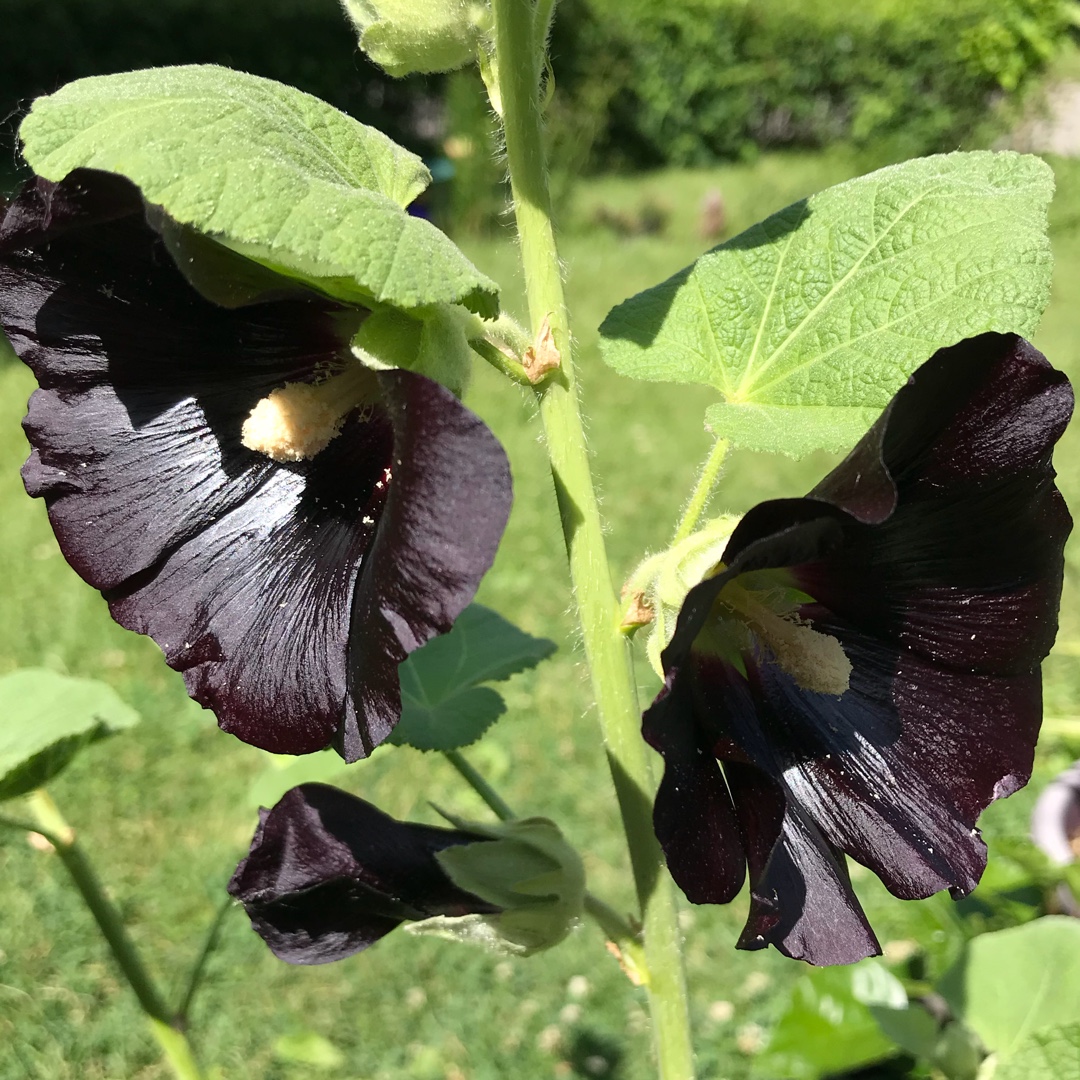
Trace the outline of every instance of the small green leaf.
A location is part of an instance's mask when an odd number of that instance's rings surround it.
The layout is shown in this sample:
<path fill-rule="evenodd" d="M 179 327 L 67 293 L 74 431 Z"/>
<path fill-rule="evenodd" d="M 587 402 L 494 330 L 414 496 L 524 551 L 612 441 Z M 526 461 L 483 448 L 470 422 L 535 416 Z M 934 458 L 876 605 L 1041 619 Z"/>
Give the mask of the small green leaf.
<path fill-rule="evenodd" d="M 913 1002 L 901 1007 L 893 1007 L 882 1005 L 870 1005 L 868 1009 L 885 1035 L 905 1051 L 917 1057 L 931 1060 L 940 1039 L 940 1024 L 919 1004 Z"/>
<path fill-rule="evenodd" d="M 1009 1059 L 1001 1063 L 993 1075 L 993 1080 L 1080 1080 L 1080 1020 L 1068 1024 L 1042 1029 L 1026 1037 L 1019 1043 Z"/>
<path fill-rule="evenodd" d="M 288 1063 L 310 1066 L 318 1070 L 330 1070 L 339 1069 L 346 1064 L 345 1054 L 325 1037 L 313 1031 L 304 1031 L 278 1037 L 273 1043 L 272 1054 L 276 1060 Z"/>
<path fill-rule="evenodd" d="M 1054 186 L 1050 168 L 1036 157 L 982 152 L 937 156 L 905 162 L 825 190 L 774 215 L 705 255 L 675 276 L 614 308 L 602 326 L 604 359 L 622 374 L 649 380 L 701 383 L 717 389 L 724 400 L 707 410 L 709 428 L 747 448 L 802 455 L 814 449 L 844 450 L 864 432 L 911 372 L 938 349 L 987 330 L 1031 335 L 1049 298 L 1051 255 L 1047 232 L 1047 209 Z"/>
<path fill-rule="evenodd" d="M 855 996 L 852 979 L 857 968 L 816 968 L 800 978 L 793 987 L 790 1004 L 777 1023 L 766 1051 L 754 1060 L 754 1075 L 770 1078 L 783 1077 L 787 1080 L 815 1080 L 833 1073 L 845 1072 L 895 1054 L 897 1048 L 880 1030 L 868 1007 Z"/>
<path fill-rule="evenodd" d="M 399 668 L 403 707 L 401 720 L 388 741 L 398 745 L 408 745 L 421 750 L 451 750 L 474 743 L 506 708 L 499 693 L 479 684 L 501 680 L 532 667 L 554 652 L 554 642 L 524 633 L 490 609 L 473 604 L 462 613 L 448 634 L 435 638 L 403 662 Z"/>
<path fill-rule="evenodd" d="M 69 677 L 44 669 L 23 669 L 0 677 L 0 715 L 4 716 L 0 730 L 0 801 L 25 794 L 46 783 L 63 770 L 83 747 L 113 733 L 134 726 L 140 717 L 108 685 L 94 680 Z"/>
<path fill-rule="evenodd" d="M 1075 1022 L 1080 994 L 1080 920 L 1049 915 L 1018 927 L 980 935 L 971 940 L 957 963 L 944 976 L 938 988 L 956 1015 L 975 1031 L 986 1046 L 1002 1062 L 1011 1057 L 1034 1031 Z"/>
<path fill-rule="evenodd" d="M 147 70 L 80 79 L 35 102 L 20 129 L 24 155 L 37 174 L 57 182 L 78 167 L 116 172 L 136 183 L 148 203 L 161 207 L 172 219 L 207 234 L 257 262 L 352 302 L 377 301 L 406 309 L 439 302 L 460 303 L 486 317 L 498 313 L 497 286 L 478 271 L 441 231 L 402 209 L 431 181 L 421 159 L 327 104 L 292 87 L 220 67 L 197 65 Z"/>

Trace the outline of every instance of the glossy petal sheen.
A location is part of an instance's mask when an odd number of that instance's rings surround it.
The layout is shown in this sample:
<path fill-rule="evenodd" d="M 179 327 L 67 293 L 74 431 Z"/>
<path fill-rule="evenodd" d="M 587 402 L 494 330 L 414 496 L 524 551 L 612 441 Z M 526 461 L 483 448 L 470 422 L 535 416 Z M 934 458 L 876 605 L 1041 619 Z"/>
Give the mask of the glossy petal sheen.
<path fill-rule="evenodd" d="M 1041 716 L 1040 664 L 1054 641 L 1063 569 L 1062 549 L 1072 523 L 1053 482 L 1051 452 L 1072 412 L 1072 392 L 1066 380 L 1027 341 L 991 333 L 940 351 L 916 372 L 853 452 L 805 498 L 761 503 L 744 517 L 725 550 L 723 571 L 690 590 L 664 659 L 666 686 L 644 717 L 645 738 L 666 757 L 654 818 L 672 874 L 695 903 L 730 900 L 745 862 L 751 882 L 751 910 L 740 948 L 774 945 L 787 954 L 816 963 L 850 962 L 877 951 L 877 944 L 848 882 L 844 854 L 873 869 L 896 896 L 916 899 L 947 887 L 958 897 L 976 887 L 987 855 L 975 823 L 984 807 L 1027 783 Z M 783 580 L 814 599 L 798 610 L 799 619 L 838 641 L 852 666 L 849 688 L 840 695 L 808 691 L 786 671 L 768 643 L 752 633 L 738 664 L 710 651 L 705 630 L 721 589 L 744 573 L 783 570 Z"/>
<path fill-rule="evenodd" d="M 471 833 L 396 821 L 368 803 L 330 786 L 310 783 L 289 790 L 271 811 L 263 810 L 248 856 L 239 864 L 227 891 L 244 905 L 254 928 L 278 957 L 294 964 L 320 964 L 340 959 L 365 949 L 405 920 L 495 912 L 499 909 L 454 885 L 440 867 L 435 854 L 453 845 L 485 842 Z"/>
<path fill-rule="evenodd" d="M 215 711 L 223 729 L 274 753 L 307 753 L 334 743 L 350 761 L 371 751 L 401 716 L 397 666 L 410 651 L 451 626 L 490 565 L 508 515 L 511 493 L 506 455 L 486 427 L 441 386 L 412 372 L 390 371 L 376 375 L 381 400 L 347 418 L 341 434 L 310 461 L 278 463 L 241 445 L 241 424 L 258 401 L 286 382 L 310 382 L 351 362 L 348 343 L 365 314 L 290 285 L 267 289 L 265 271 L 249 274 L 230 253 L 216 256 L 191 277 L 216 294 L 243 295 L 244 302 L 228 309 L 208 300 L 179 272 L 133 186 L 118 177 L 81 169 L 57 185 L 37 179 L 25 188 L 0 221 L 0 323 L 39 381 L 24 424 L 33 449 L 23 471 L 27 490 L 45 499 L 61 549 L 78 574 L 105 594 L 117 621 L 155 639 L 196 700 Z M 239 286 L 210 278 L 235 272 Z"/>

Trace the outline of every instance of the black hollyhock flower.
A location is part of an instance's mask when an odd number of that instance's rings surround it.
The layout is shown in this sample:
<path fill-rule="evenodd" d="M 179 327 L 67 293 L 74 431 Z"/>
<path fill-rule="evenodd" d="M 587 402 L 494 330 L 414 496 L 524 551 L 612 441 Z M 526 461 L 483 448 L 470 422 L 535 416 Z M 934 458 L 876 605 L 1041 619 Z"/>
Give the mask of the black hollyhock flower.
<path fill-rule="evenodd" d="M 22 474 L 29 494 L 44 497 L 62 552 L 78 573 L 106 596 L 114 619 L 155 639 L 196 700 L 215 711 L 223 729 L 269 751 L 299 754 L 334 744 L 351 761 L 383 741 L 401 714 L 397 666 L 408 653 L 451 626 L 490 565 L 508 515 L 512 493 L 506 456 L 488 429 L 441 385 L 409 371 L 369 372 L 353 359 L 348 344 L 367 311 L 319 296 L 168 222 L 122 177 L 80 169 L 58 184 L 37 180 L 26 186 L 0 219 L 0 325 L 39 380 L 24 425 L 33 450 Z"/>
<path fill-rule="evenodd" d="M 987 333 L 939 352 L 918 370 L 851 454 L 805 498 L 768 501 L 752 509 L 735 529 L 715 573 L 689 591 L 664 658 L 665 686 L 644 717 L 644 735 L 666 760 L 653 818 L 672 873 L 691 902 L 725 903 L 736 897 L 749 867 L 751 912 L 738 946 L 754 950 L 771 943 L 787 955 L 819 964 L 851 962 L 878 951 L 878 944 L 851 889 L 844 854 L 872 869 L 898 898 L 921 898 L 948 887 L 957 898 L 976 887 L 987 856 L 975 822 L 989 802 L 1013 793 L 1028 780 L 1041 717 L 1040 664 L 1054 641 L 1070 517 L 1052 480 L 1051 451 L 1071 415 L 1073 396 L 1065 377 L 1021 338 Z"/>
<path fill-rule="evenodd" d="M 332 787 L 311 782 L 289 790 L 271 811 L 264 810 L 248 856 L 240 863 L 228 886 L 229 893 L 243 904 L 256 931 L 280 959 L 294 964 L 317 964 L 339 960 L 367 948 L 404 921 L 500 912 L 500 908 L 456 886 L 442 869 L 435 855 L 451 846 L 484 842 L 487 838 L 463 831 L 399 822 L 364 801 Z"/>

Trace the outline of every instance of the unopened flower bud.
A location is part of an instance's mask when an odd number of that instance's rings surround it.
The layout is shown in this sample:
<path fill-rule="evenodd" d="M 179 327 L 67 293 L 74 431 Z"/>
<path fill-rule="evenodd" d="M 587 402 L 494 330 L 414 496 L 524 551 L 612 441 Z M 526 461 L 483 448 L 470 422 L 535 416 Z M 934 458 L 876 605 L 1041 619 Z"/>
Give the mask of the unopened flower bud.
<path fill-rule="evenodd" d="M 453 884 L 501 909 L 498 913 L 439 916 L 406 925 L 408 932 L 482 944 L 497 951 L 524 956 L 552 947 L 563 940 L 582 915 L 585 890 L 585 874 L 581 858 L 563 837 L 557 826 L 546 818 L 530 818 L 492 825 L 451 821 L 485 837 L 484 841 L 438 852 L 436 859 Z"/>
<path fill-rule="evenodd" d="M 481 38 L 490 25 L 491 15 L 487 4 L 478 0 L 424 0 L 423 4 L 411 0 L 343 0 L 344 9 L 359 33 L 360 46 L 369 57 L 393 76 L 400 77 L 416 72 L 431 73 L 454 70 L 474 61 Z"/>

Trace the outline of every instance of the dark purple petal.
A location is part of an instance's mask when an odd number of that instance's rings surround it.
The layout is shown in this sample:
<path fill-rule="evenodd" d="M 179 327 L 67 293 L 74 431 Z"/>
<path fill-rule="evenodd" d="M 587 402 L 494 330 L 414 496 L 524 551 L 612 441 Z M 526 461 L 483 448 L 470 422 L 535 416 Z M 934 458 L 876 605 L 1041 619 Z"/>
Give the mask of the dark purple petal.
<path fill-rule="evenodd" d="M 30 494 L 45 496 L 58 540 L 75 569 L 96 588 L 111 589 L 154 564 L 165 554 L 247 499 L 275 471 L 271 460 L 240 445 L 240 427 L 255 403 L 283 382 L 311 380 L 317 372 L 339 364 L 360 314 L 316 298 L 253 306 L 236 313 L 208 303 L 188 286 L 145 221 L 135 188 L 116 178 L 94 173 L 51 187 L 50 199 L 41 181 L 23 193 L 8 211 L 4 231 L 29 244 L 29 215 L 36 206 L 43 214 L 38 242 L 0 255 L 0 319 L 18 355 L 36 373 L 41 389 L 32 396 L 25 428 L 34 449 L 24 473 Z M 78 218 L 77 209 L 92 195 L 97 204 L 111 199 L 112 216 Z M 5 228 L 14 217 L 19 228 Z"/>
<path fill-rule="evenodd" d="M 110 175 L 81 170 L 57 186 L 39 180 L 24 190 L 0 224 L 0 321 L 39 381 L 25 425 L 34 450 L 23 471 L 29 492 L 45 498 L 62 551 L 81 576 L 105 593 L 118 622 L 155 638 L 196 699 L 216 712 L 222 728 L 273 752 L 306 753 L 335 743 L 351 761 L 383 740 L 401 713 L 396 667 L 409 652 L 452 625 L 493 559 L 512 495 L 506 457 L 494 437 L 450 392 L 421 376 L 400 370 L 371 376 L 383 399 L 346 420 L 341 434 L 311 460 L 282 464 L 241 445 L 241 426 L 255 404 L 284 383 L 313 381 L 352 363 L 349 342 L 365 313 L 290 287 L 270 303 L 244 292 L 242 306 L 227 308 L 207 300 L 181 276 L 131 184 Z M 207 273 L 236 268 L 231 253 Z M 263 290 L 265 271 L 240 283 Z"/>
<path fill-rule="evenodd" d="M 434 856 L 453 845 L 483 842 L 484 838 L 465 832 L 396 821 L 368 803 L 335 788 L 314 783 L 292 788 L 271 811 L 262 810 L 249 855 L 238 865 L 227 891 L 244 905 L 255 929 L 279 958 L 294 964 L 318 964 L 338 960 L 367 948 L 403 921 L 474 913 L 491 914 L 499 909 L 452 884 Z"/>
<path fill-rule="evenodd" d="M 446 631 L 470 601 L 492 561 L 507 520 L 511 502 L 511 481 L 505 452 L 486 426 L 441 385 L 412 373 L 398 371 L 379 374 L 387 409 L 395 431 L 392 474 L 386 505 L 357 586 L 351 625 L 350 681 L 351 703 L 338 742 L 347 761 L 362 756 L 383 740 L 400 717 L 400 692 L 396 668 L 401 659 L 435 635 Z"/>
<path fill-rule="evenodd" d="M 240 504 L 167 553 L 153 567 L 106 594 L 114 619 L 130 629 L 150 635 L 161 647 L 170 666 L 183 672 L 189 694 L 216 713 L 222 729 L 274 753 L 305 753 L 326 747 L 352 712 L 348 691 L 349 657 L 370 647 L 366 640 L 349 638 L 353 596 L 383 505 L 376 484 L 382 481 L 384 465 L 391 460 L 393 434 L 388 418 L 350 423 L 313 461 L 290 467 L 274 466 L 263 483 Z"/>
<path fill-rule="evenodd" d="M 773 781 L 749 765 L 730 764 L 725 767 L 746 844 L 751 880 L 751 904 L 747 923 L 737 944 L 742 949 L 760 949 L 772 944 L 786 956 L 819 965 L 850 963 L 880 953 L 880 946 L 852 890 L 843 854 L 829 843 L 798 804 Z"/>
<path fill-rule="evenodd" d="M 661 694 L 645 714 L 643 733 L 648 742 L 664 756 L 665 770 L 654 804 L 654 827 L 672 876 L 691 903 L 728 903 L 737 895 L 745 881 L 745 857 L 730 796 L 714 754 L 698 744 L 692 701 L 679 700 L 694 693 L 689 680 L 679 680 Z"/>
<path fill-rule="evenodd" d="M 924 897 L 948 887 L 963 895 L 973 888 L 985 865 L 985 846 L 970 821 L 962 819 L 947 783 L 934 774 L 935 755 L 948 753 L 939 737 L 926 738 L 930 725 L 908 727 L 889 695 L 890 677 L 876 665 L 884 658 L 857 650 L 849 638 L 843 642 L 854 665 L 851 688 L 841 697 L 807 692 L 770 661 L 750 668 L 754 699 L 757 704 L 757 731 L 735 733 L 736 742 L 755 744 L 754 764 L 781 784 L 791 804 L 798 805 L 832 846 L 844 851 L 874 870 L 893 893 L 908 899 Z M 919 686 L 919 695 L 928 696 L 941 689 L 941 680 Z M 945 712 L 957 708 L 956 700 L 942 700 Z M 966 733 L 969 741 L 976 733 L 969 725 Z M 933 708 L 923 703 L 924 716 Z"/>
<path fill-rule="evenodd" d="M 1062 550 L 1072 522 L 1055 487 L 1050 454 L 1072 411 L 1072 389 L 1036 350 L 1016 336 L 988 334 L 941 351 L 915 373 L 860 444 L 806 499 L 765 502 L 749 512 L 729 540 L 721 572 L 690 589 L 664 660 L 667 687 L 645 716 L 646 738 L 666 755 L 665 784 L 679 746 L 705 748 L 721 762 L 749 864 L 753 902 L 741 948 L 768 943 L 815 963 L 850 961 L 877 948 L 847 881 L 843 852 L 872 868 L 895 895 L 914 899 L 948 887 L 957 897 L 973 889 L 985 866 L 986 850 L 974 824 L 987 804 L 1022 787 L 1029 777 L 1041 714 L 1040 664 L 1054 641 L 1063 570 Z M 722 640 L 751 641 L 739 657 L 714 655 L 702 630 L 710 619 L 736 618 L 732 608 L 713 609 L 723 589 L 741 575 L 758 570 L 777 570 L 776 584 L 793 586 L 814 599 L 797 611 L 800 619 L 839 642 L 853 670 L 844 693 L 818 693 L 800 686 L 759 633 Z M 733 846 L 719 823 L 692 836 L 670 828 L 671 811 L 662 845 L 676 860 L 677 881 L 710 844 L 727 854 Z"/>

